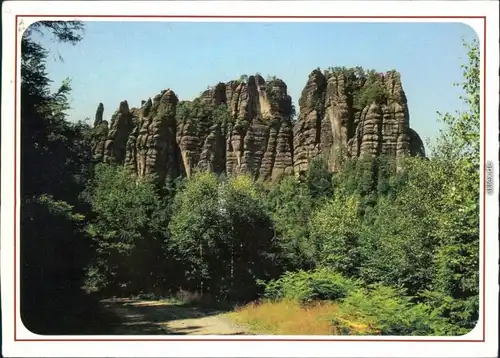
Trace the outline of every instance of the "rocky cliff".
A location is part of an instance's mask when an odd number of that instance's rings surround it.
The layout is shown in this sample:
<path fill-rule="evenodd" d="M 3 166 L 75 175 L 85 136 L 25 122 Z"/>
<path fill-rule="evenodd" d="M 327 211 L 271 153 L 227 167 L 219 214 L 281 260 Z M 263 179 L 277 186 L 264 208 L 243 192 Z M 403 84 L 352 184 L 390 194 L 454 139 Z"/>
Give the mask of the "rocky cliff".
<path fill-rule="evenodd" d="M 274 77 L 266 81 L 259 75 L 245 77 L 209 88 L 193 101 L 180 101 L 172 90 L 164 90 L 153 98 L 141 103 L 141 108 L 129 108 L 127 101 L 121 102 L 109 124 L 103 120 L 103 105 L 99 104 L 95 117 L 92 151 L 96 162 L 113 162 L 122 164 L 140 176 L 156 174 L 162 182 L 168 177 L 189 176 L 195 170 L 207 170 L 228 175 L 247 172 L 257 180 L 275 180 L 286 174 L 299 173 L 306 170 L 311 159 L 319 155 L 324 156 L 333 172 L 338 168 L 340 155 L 355 156 L 389 154 L 398 157 L 409 155 L 425 155 L 423 144 L 417 133 L 410 128 L 407 104 L 399 74 L 394 71 L 383 74 L 356 69 L 332 68 L 326 71 L 315 70 L 311 73 L 299 99 L 300 115 L 294 121 L 295 111 L 285 83 Z"/>
<path fill-rule="evenodd" d="M 311 158 L 321 154 L 327 159 L 331 170 L 335 171 L 339 164 L 339 156 L 344 153 L 351 156 L 361 156 L 366 155 L 377 156 L 383 154 L 399 157 L 407 155 L 416 155 L 425 156 L 424 146 L 418 134 L 409 127 L 409 115 L 406 97 L 401 84 L 400 74 L 395 71 L 385 73 L 367 72 L 360 68 L 331 68 L 323 72 L 318 69 L 311 73 L 299 99 L 300 115 L 294 127 L 294 168 L 296 172 L 306 169 Z"/>

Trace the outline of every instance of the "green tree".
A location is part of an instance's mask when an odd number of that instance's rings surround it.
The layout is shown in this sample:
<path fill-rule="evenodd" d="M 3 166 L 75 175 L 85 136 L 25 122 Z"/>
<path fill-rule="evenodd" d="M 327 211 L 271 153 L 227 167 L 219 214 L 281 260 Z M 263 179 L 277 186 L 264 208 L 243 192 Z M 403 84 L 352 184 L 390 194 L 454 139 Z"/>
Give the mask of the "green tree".
<path fill-rule="evenodd" d="M 223 130 L 224 131 L 226 130 L 229 124 L 233 124 L 234 123 L 234 119 L 231 114 L 226 104 L 220 104 L 220 105 L 216 107 L 213 114 L 214 118 L 214 122 L 220 126 Z"/>
<path fill-rule="evenodd" d="M 313 209 L 313 201 L 306 183 L 300 182 L 295 176 L 288 176 L 262 193 L 268 209 L 271 213 L 273 219 L 277 244 L 279 245 L 284 262 L 282 264 L 286 269 L 291 270 L 311 267 L 313 258 L 312 249 L 309 240 L 309 234 L 308 221 Z"/>
<path fill-rule="evenodd" d="M 477 169 L 479 165 L 480 153 L 480 53 L 478 40 L 474 40 L 470 43 L 463 42 L 467 53 L 468 62 L 462 65 L 463 75 L 463 81 L 454 85 L 460 87 L 465 93 L 460 97 L 465 105 L 465 110 L 458 111 L 453 115 L 449 113 L 440 114 L 440 118 L 446 127 L 441 131 L 441 135 L 434 151 L 438 153 L 456 158 L 464 157 Z"/>
<path fill-rule="evenodd" d="M 130 173 L 122 167 L 102 164 L 96 167 L 95 176 L 87 193 L 87 197 L 92 207 L 93 218 L 86 227 L 88 235 L 93 239 L 97 253 L 89 273 L 88 283 L 94 285 L 98 289 L 105 289 L 109 292 L 116 292 L 137 293 L 142 291 L 149 292 L 161 290 L 159 286 L 170 272 L 166 272 L 166 265 L 168 261 L 166 247 L 164 242 L 168 240 L 167 226 L 169 217 L 167 205 L 159 198 L 153 178 L 140 179 L 131 177 Z M 173 279 L 171 274 L 168 279 Z"/>
<path fill-rule="evenodd" d="M 173 216 L 169 226 L 171 234 L 170 246 L 177 258 L 186 262 L 184 277 L 186 289 L 191 289 L 203 293 L 210 291 L 211 279 L 211 267 L 209 259 L 217 259 L 227 263 L 227 257 L 220 257 L 219 249 L 227 242 L 227 233 L 229 229 L 222 219 L 219 207 L 219 183 L 216 176 L 210 173 L 196 173 L 186 184 L 184 190 L 176 195 L 173 204 Z"/>
<path fill-rule="evenodd" d="M 219 180 L 213 173 L 198 173 L 188 181 L 184 190 L 175 196 L 173 214 L 170 226 L 172 236 L 171 243 L 173 250 L 179 259 L 188 263 L 185 273 L 185 279 L 190 289 L 222 298 L 240 299 L 251 298 L 256 292 L 256 279 L 264 279 L 272 274 L 272 262 L 274 258 L 272 250 L 272 222 L 261 202 L 252 180 L 246 177 L 235 177 L 226 182 Z"/>
<path fill-rule="evenodd" d="M 55 93 L 50 92 L 51 81 L 46 71 L 47 51 L 34 38 L 33 33 L 52 36 L 57 42 L 76 44 L 82 39 L 83 24 L 79 22 L 44 21 L 32 24 L 24 33 L 21 39 L 21 218 L 20 226 L 21 232 L 20 246 L 21 256 L 21 317 L 28 328 L 37 333 L 68 333 L 76 326 L 70 317 L 77 317 L 75 302 L 83 302 L 78 298 L 82 296 L 80 288 L 84 274 L 84 268 L 90 251 L 82 227 L 82 222 L 86 207 L 79 200 L 79 195 L 89 175 L 89 151 L 84 136 L 85 126 L 68 123 L 66 112 L 69 108 L 68 98 L 71 88 L 69 79 L 64 81 Z M 84 325 L 86 317 L 81 318 Z"/>
<path fill-rule="evenodd" d="M 362 226 L 358 216 L 358 207 L 359 203 L 355 196 L 343 198 L 337 198 L 328 202 L 311 216 L 310 225 L 311 240 L 316 250 L 316 261 L 319 266 L 331 268 L 348 277 L 357 277 L 359 268 L 361 264 L 360 247 L 360 233 Z"/>
<path fill-rule="evenodd" d="M 464 99 L 467 109 L 454 116 L 447 114 L 443 119 L 445 126 L 429 159 L 407 158 L 398 162 L 400 170 L 384 180 L 381 184 L 388 185 L 390 195 L 378 198 L 376 206 L 364 219 L 370 230 L 364 232 L 362 239 L 362 254 L 364 263 L 361 269 L 361 275 L 368 282 L 379 282 L 393 286 L 403 286 L 412 294 L 426 300 L 432 309 L 432 315 L 440 319 L 443 324 L 437 330 L 442 334 L 464 334 L 474 327 L 478 317 L 479 259 L 479 78 L 479 67 L 477 43 L 466 45 L 470 62 L 464 66 Z M 379 176 L 378 190 L 381 183 Z"/>
<path fill-rule="evenodd" d="M 230 247 L 234 248 L 229 267 L 234 267 L 232 279 L 231 299 L 241 300 L 254 299 L 260 290 L 256 284 L 257 280 L 265 280 L 273 278 L 279 275 L 281 271 L 278 265 L 279 259 L 278 247 L 273 240 L 273 224 L 272 219 L 266 210 L 263 202 L 251 178 L 247 176 L 238 176 L 229 180 L 225 194 L 222 199 L 225 208 L 223 212 L 226 219 L 229 219 L 231 242 Z"/>
<path fill-rule="evenodd" d="M 464 43 L 469 62 L 463 65 L 463 78 L 461 86 L 464 91 L 463 99 L 466 109 L 454 115 L 447 114 L 442 117 L 445 127 L 433 153 L 436 159 L 445 164 L 447 180 L 442 187 L 442 209 L 438 215 L 435 231 L 439 244 L 435 258 L 436 273 L 433 284 L 432 301 L 440 315 L 456 326 L 462 335 L 474 327 L 478 319 L 479 303 L 479 201 L 480 179 L 479 171 L 480 165 L 480 59 L 479 42 Z"/>
<path fill-rule="evenodd" d="M 308 169 L 306 173 L 306 180 L 310 193 L 311 197 L 315 200 L 320 200 L 324 199 L 331 198 L 333 194 L 332 179 L 332 174 L 328 167 L 328 163 L 327 159 L 321 156 L 319 156 L 310 161 Z"/>
<path fill-rule="evenodd" d="M 445 178 L 441 167 L 436 163 L 416 158 L 409 158 L 400 162 L 401 172 L 393 175 L 402 176 L 401 171 L 406 174 L 404 184 L 398 183 L 399 187 L 393 196 L 379 196 L 373 209 L 363 219 L 369 230 L 363 232 L 362 245 L 363 266 L 361 270 L 362 277 L 369 283 L 378 282 L 390 286 L 401 286 L 407 289 L 410 295 L 429 288 L 434 270 L 433 257 L 436 245 L 436 239 L 431 230 L 435 224 L 435 213 L 439 211 L 440 189 Z M 394 179 L 389 178 L 388 185 L 391 189 Z"/>

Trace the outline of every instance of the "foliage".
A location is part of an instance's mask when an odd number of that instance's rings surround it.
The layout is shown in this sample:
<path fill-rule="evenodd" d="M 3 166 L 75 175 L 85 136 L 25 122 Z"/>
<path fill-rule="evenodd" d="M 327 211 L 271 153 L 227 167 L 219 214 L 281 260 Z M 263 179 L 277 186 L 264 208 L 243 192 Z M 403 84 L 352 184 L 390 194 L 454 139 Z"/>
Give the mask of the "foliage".
<path fill-rule="evenodd" d="M 462 87 L 465 91 L 464 100 L 466 109 L 455 116 L 448 114 L 442 118 L 446 126 L 433 153 L 433 161 L 443 164 L 446 179 L 442 186 L 439 211 L 435 215 L 437 223 L 433 230 L 439 244 L 433 264 L 436 268 L 431 290 L 432 302 L 441 317 L 447 319 L 458 329 L 463 331 L 472 329 L 477 322 L 479 302 L 479 227 L 480 153 L 479 149 L 480 109 L 479 44 L 477 40 L 469 44 L 464 43 L 469 61 L 464 67 Z"/>
<path fill-rule="evenodd" d="M 309 271 L 288 272 L 276 280 L 272 280 L 265 284 L 265 290 L 264 297 L 273 300 L 291 299 L 296 300 L 302 303 L 309 303 L 316 300 L 336 300 L 347 296 L 349 292 L 357 287 L 358 283 L 345 278 L 333 270 L 325 268 Z"/>
<path fill-rule="evenodd" d="M 46 323 L 49 319 L 62 324 L 60 315 L 68 314 L 71 310 L 70 300 L 77 296 L 86 263 L 90 253 L 83 234 L 82 225 L 83 215 L 74 213 L 74 208 L 66 202 L 56 200 L 52 195 L 44 194 L 23 202 L 21 221 L 22 221 L 21 231 L 22 235 L 21 250 L 21 317 L 29 329 L 35 332 L 43 332 L 49 329 L 62 329 L 56 326 L 52 327 Z M 46 284 L 51 281 L 51 285 Z"/>
<path fill-rule="evenodd" d="M 228 229 L 224 224 L 219 210 L 213 210 L 219 205 L 218 190 L 219 183 L 216 177 L 209 173 L 197 174 L 187 182 L 185 189 L 175 197 L 173 205 L 173 216 L 169 226 L 172 235 L 170 245 L 177 258 L 186 262 L 184 277 L 188 289 L 194 289 L 203 294 L 207 290 L 206 283 L 210 278 L 211 265 L 204 258 L 217 257 L 226 241 L 225 233 Z"/>
<path fill-rule="evenodd" d="M 360 111 L 373 103 L 384 103 L 387 99 L 387 95 L 377 74 L 374 70 L 366 70 L 358 66 L 353 68 L 341 67 L 330 67 L 324 71 L 325 76 L 328 78 L 333 76 L 339 78 L 341 75 L 346 81 L 346 86 L 349 97 L 355 110 Z"/>
<path fill-rule="evenodd" d="M 473 164 L 478 166 L 480 157 L 480 91 L 480 52 L 477 38 L 470 43 L 463 43 L 467 53 L 468 62 L 462 65 L 463 75 L 463 82 L 454 84 L 456 86 L 461 87 L 465 94 L 459 98 L 464 102 L 466 109 L 462 111 L 458 111 L 455 115 L 448 113 L 444 114 L 440 114 L 440 118 L 446 127 L 441 131 L 441 138 L 434 150 L 453 157 L 458 158 L 463 157 L 468 159 Z"/>
<path fill-rule="evenodd" d="M 271 213 L 274 224 L 275 235 L 277 244 L 281 249 L 283 261 L 282 266 L 289 268 L 306 268 L 311 267 L 313 254 L 312 248 L 308 239 L 309 235 L 308 221 L 313 209 L 313 202 L 306 184 L 301 182 L 296 178 L 292 176 L 288 176 L 276 185 L 271 186 L 268 190 L 262 192 L 268 211 Z"/>
<path fill-rule="evenodd" d="M 319 156 L 310 161 L 306 175 L 306 182 L 311 196 L 314 200 L 318 200 L 326 198 L 331 198 L 333 194 L 332 179 L 332 174 L 328 167 L 328 162 L 323 156 Z"/>
<path fill-rule="evenodd" d="M 171 245 L 177 256 L 185 262 L 189 263 L 185 273 L 185 278 L 190 289 L 222 296 L 230 295 L 234 299 L 256 295 L 255 280 L 269 277 L 269 271 L 272 267 L 272 222 L 262 204 L 252 181 L 246 177 L 231 178 L 228 182 L 221 181 L 212 173 L 198 173 L 189 180 L 184 190 L 175 196 L 172 221 L 169 226 L 172 234 Z"/>
<path fill-rule="evenodd" d="M 165 257 L 165 249 L 162 242 L 168 237 L 167 227 L 169 215 L 166 206 L 158 196 L 155 185 L 151 179 L 141 180 L 131 180 L 129 172 L 123 168 L 109 165 L 100 165 L 96 167 L 94 178 L 91 185 L 85 194 L 87 199 L 91 205 L 94 219 L 89 222 L 86 228 L 88 234 L 94 241 L 97 253 L 89 273 L 88 284 L 92 282 L 98 286 L 93 289 L 102 288 L 119 292 L 121 287 L 128 292 L 138 292 L 142 290 L 154 291 L 157 282 L 162 280 Z"/>
<path fill-rule="evenodd" d="M 375 207 L 365 219 L 370 226 L 369 230 L 365 231 L 362 240 L 362 256 L 365 263 L 361 269 L 361 276 L 369 282 L 379 282 L 389 285 L 399 285 L 403 286 L 412 293 L 429 287 L 433 268 L 432 262 L 436 243 L 435 238 L 430 229 L 435 225 L 431 214 L 436 204 L 434 200 L 439 193 L 441 182 L 440 167 L 419 158 L 409 158 L 400 162 L 401 169 L 397 176 L 405 175 L 405 183 L 397 192 L 394 198 L 390 196 L 380 197 Z M 394 188 L 394 179 L 388 181 L 389 188 Z"/>
<path fill-rule="evenodd" d="M 246 131 L 248 128 L 250 124 L 250 123 L 247 119 L 239 117 L 236 121 L 234 128 L 236 130 L 242 131 Z"/>
<path fill-rule="evenodd" d="M 309 223 L 311 239 L 312 244 L 315 249 L 315 260 L 316 264 L 322 267 L 329 267 L 349 277 L 354 277 L 358 276 L 358 272 L 361 262 L 360 252 L 359 247 L 361 223 L 357 215 L 359 202 L 355 197 L 343 198 L 345 199 L 338 198 L 328 202 L 313 214 Z"/>
<path fill-rule="evenodd" d="M 201 102 L 198 98 L 193 101 L 180 101 L 176 107 L 176 119 L 177 123 L 193 128 L 194 130 L 193 134 L 201 136 L 206 135 L 213 127 L 215 125 L 221 130 L 225 131 L 229 124 L 234 124 L 234 120 L 228 109 L 227 105 L 223 103 L 217 106 L 215 106 Z"/>
<path fill-rule="evenodd" d="M 435 335 L 464 335 L 470 332 L 477 324 L 479 308 L 479 300 L 477 295 L 470 296 L 464 299 L 458 299 L 455 297 L 444 294 L 438 291 L 429 291 L 424 292 L 421 296 L 424 300 L 425 304 L 429 307 L 428 314 L 434 321 L 433 327 Z"/>
<path fill-rule="evenodd" d="M 222 128 L 224 128 L 229 124 L 233 122 L 233 117 L 232 117 L 226 104 L 221 104 L 215 108 L 213 114 L 215 123 L 219 124 Z"/>
<path fill-rule="evenodd" d="M 78 198 L 89 176 L 90 163 L 88 143 L 85 138 L 86 127 L 81 124 L 74 124 L 67 121 L 66 112 L 69 108 L 68 96 L 71 90 L 69 79 L 65 80 L 54 94 L 50 92 L 51 81 L 46 71 L 47 52 L 33 37 L 34 32 L 52 36 L 58 42 L 75 44 L 81 40 L 83 26 L 82 22 L 61 22 L 45 21 L 32 24 L 24 33 L 21 39 L 21 219 L 20 225 L 21 235 L 20 245 L 21 265 L 21 315 L 26 327 L 39 334 L 68 331 L 74 323 L 68 318 L 76 314 L 72 301 L 80 300 L 80 287 L 83 277 L 83 271 L 89 256 L 89 247 L 82 229 L 82 221 L 87 208 Z"/>
<path fill-rule="evenodd" d="M 369 82 L 363 87 L 361 89 L 354 98 L 354 108 L 361 110 L 366 107 L 374 103 L 384 103 L 386 100 L 386 96 L 385 91 L 379 82 Z"/>
<path fill-rule="evenodd" d="M 429 307 L 422 304 L 412 304 L 411 297 L 406 295 L 401 289 L 392 288 L 379 285 L 375 285 L 367 289 L 364 288 L 353 290 L 348 296 L 341 300 L 340 309 L 332 318 L 332 325 L 339 327 L 343 327 L 343 334 L 360 334 L 345 322 L 351 320 L 367 325 L 371 329 L 364 334 L 398 335 L 410 336 L 429 335 L 435 335 L 435 326 L 440 324 L 430 313 Z"/>
<path fill-rule="evenodd" d="M 245 85 L 248 81 L 248 75 L 244 74 L 242 75 L 241 75 L 238 81 L 241 83 L 245 83 Z"/>

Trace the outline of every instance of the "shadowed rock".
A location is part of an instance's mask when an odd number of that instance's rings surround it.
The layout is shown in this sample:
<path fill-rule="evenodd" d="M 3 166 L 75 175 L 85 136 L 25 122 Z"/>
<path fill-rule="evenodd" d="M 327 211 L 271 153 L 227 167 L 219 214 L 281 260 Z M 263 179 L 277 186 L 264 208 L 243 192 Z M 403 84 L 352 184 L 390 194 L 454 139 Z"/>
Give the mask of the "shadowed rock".
<path fill-rule="evenodd" d="M 104 107 L 102 103 L 99 103 L 95 116 L 94 127 L 98 126 L 102 123 L 103 119 L 103 117 Z"/>

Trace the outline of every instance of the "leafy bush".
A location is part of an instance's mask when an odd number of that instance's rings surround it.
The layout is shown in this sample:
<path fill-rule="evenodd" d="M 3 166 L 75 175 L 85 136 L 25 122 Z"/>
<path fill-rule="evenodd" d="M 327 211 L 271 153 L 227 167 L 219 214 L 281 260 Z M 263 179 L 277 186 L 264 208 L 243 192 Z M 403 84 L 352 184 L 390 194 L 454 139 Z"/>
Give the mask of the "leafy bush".
<path fill-rule="evenodd" d="M 379 103 L 385 101 L 386 97 L 385 91 L 381 86 L 379 82 L 373 82 L 375 83 L 370 83 L 366 85 L 360 91 L 356 101 L 355 102 L 355 106 L 360 110 L 369 105 L 375 102 Z"/>
<path fill-rule="evenodd" d="M 474 328 L 478 321 L 479 315 L 479 299 L 478 295 L 460 299 L 449 296 L 438 291 L 425 291 L 421 296 L 425 299 L 425 303 L 432 308 L 432 315 L 438 319 L 439 324 L 435 325 L 436 335 L 463 335 L 469 332 Z"/>
<path fill-rule="evenodd" d="M 251 123 L 247 120 L 243 118 L 238 118 L 235 124 L 234 129 L 240 131 L 245 131 L 248 127 L 250 124 Z"/>
<path fill-rule="evenodd" d="M 347 296 L 350 291 L 358 287 L 358 282 L 347 279 L 335 272 L 327 268 L 323 268 L 312 271 L 287 272 L 277 280 L 273 280 L 265 284 L 264 297 L 272 300 L 289 299 L 296 300 L 302 303 L 308 303 L 317 300 L 336 300 Z"/>
<path fill-rule="evenodd" d="M 215 108 L 213 112 L 214 120 L 215 123 L 220 125 L 224 127 L 229 123 L 233 123 L 233 119 L 228 108 L 226 104 L 221 104 Z"/>
<path fill-rule="evenodd" d="M 331 320 L 334 325 L 341 328 L 344 334 L 367 334 L 396 335 L 408 335 L 415 336 L 434 335 L 449 331 L 448 323 L 436 316 L 429 306 L 420 303 L 416 304 L 412 303 L 412 297 L 405 295 L 404 290 L 376 284 L 366 289 L 358 289 L 351 292 L 348 296 L 341 300 L 340 309 Z M 358 322 L 366 325 L 370 329 L 361 333 L 348 324 L 353 321 Z"/>

